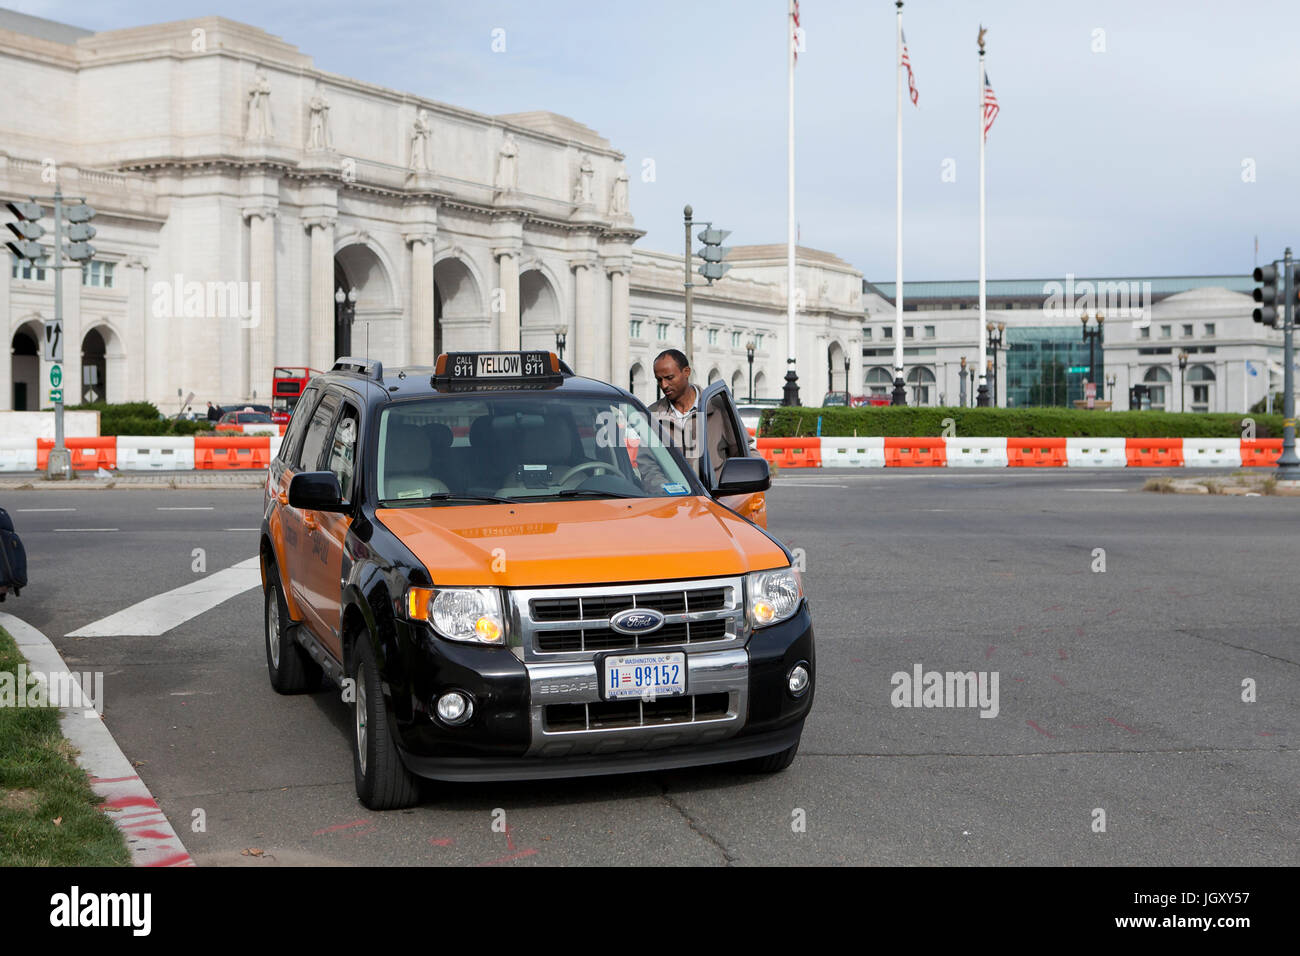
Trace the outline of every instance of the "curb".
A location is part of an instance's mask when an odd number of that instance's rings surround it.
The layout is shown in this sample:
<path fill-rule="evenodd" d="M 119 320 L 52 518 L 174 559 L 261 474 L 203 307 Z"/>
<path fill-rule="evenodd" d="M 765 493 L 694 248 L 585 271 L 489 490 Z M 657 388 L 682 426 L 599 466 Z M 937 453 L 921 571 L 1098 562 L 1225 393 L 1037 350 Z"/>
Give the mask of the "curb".
<path fill-rule="evenodd" d="M 149 790 L 120 749 L 101 718 L 88 719 L 84 710 L 65 706 L 61 708 L 60 723 L 63 734 L 78 750 L 77 763 L 89 775 L 92 788 L 104 801 L 101 805 L 125 838 L 134 866 L 152 867 L 191 866 L 195 864 Z M 8 631 L 34 670 L 47 674 L 70 671 L 52 642 L 40 631 L 10 613 L 0 611 L 0 626 Z"/>

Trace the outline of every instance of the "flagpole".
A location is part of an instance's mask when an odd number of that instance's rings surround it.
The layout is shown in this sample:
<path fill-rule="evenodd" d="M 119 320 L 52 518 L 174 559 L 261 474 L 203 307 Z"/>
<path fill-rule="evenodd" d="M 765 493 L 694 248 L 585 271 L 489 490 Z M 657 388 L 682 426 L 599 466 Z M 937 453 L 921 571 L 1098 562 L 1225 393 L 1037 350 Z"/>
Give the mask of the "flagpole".
<path fill-rule="evenodd" d="M 979 281 L 978 289 L 979 307 L 979 322 L 977 330 L 978 348 L 978 391 L 976 403 L 978 407 L 989 407 L 987 378 L 986 299 L 986 209 L 985 186 L 985 122 L 984 113 L 985 79 L 983 28 L 981 26 L 979 38 L 978 78 L 979 82 Z"/>
<path fill-rule="evenodd" d="M 797 379 L 796 358 L 797 349 L 796 342 L 795 259 L 796 227 L 795 218 L 794 171 L 795 155 L 794 126 L 795 54 L 796 46 L 797 0 L 790 0 L 786 36 L 788 72 L 788 184 L 787 291 L 787 368 L 783 402 L 786 406 L 796 406 L 800 404 Z"/>
<path fill-rule="evenodd" d="M 895 377 L 891 405 L 906 405 L 906 394 L 903 376 L 903 306 L 904 300 L 902 250 L 902 133 L 903 76 L 902 56 L 903 52 L 902 25 L 903 0 L 896 0 L 896 231 L 896 259 L 894 357 Z"/>

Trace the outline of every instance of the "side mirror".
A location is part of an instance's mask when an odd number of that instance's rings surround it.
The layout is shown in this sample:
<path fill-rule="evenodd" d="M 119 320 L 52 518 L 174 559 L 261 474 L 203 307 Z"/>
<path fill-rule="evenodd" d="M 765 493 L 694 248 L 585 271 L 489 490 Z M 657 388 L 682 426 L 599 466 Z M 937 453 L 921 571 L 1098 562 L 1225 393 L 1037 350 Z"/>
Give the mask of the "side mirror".
<path fill-rule="evenodd" d="M 299 473 L 292 478 L 289 488 L 289 506 L 299 509 L 328 512 L 343 512 L 349 509 L 341 501 L 341 490 L 336 476 L 331 471 Z"/>
<path fill-rule="evenodd" d="M 714 496 L 738 495 L 767 491 L 771 484 L 768 462 L 761 458 L 729 458 L 724 463 L 717 486 L 714 490 Z"/>

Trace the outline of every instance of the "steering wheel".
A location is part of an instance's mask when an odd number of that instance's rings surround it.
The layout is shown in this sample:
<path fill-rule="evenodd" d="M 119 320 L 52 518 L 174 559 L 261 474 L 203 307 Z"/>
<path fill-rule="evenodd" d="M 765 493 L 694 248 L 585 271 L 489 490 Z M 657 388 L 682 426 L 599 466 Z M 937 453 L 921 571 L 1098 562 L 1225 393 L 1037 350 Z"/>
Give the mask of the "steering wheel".
<path fill-rule="evenodd" d="M 559 479 L 559 484 L 564 485 L 581 472 L 599 470 L 605 472 L 617 472 L 616 466 L 611 463 L 591 460 L 579 464 L 568 469 Z"/>

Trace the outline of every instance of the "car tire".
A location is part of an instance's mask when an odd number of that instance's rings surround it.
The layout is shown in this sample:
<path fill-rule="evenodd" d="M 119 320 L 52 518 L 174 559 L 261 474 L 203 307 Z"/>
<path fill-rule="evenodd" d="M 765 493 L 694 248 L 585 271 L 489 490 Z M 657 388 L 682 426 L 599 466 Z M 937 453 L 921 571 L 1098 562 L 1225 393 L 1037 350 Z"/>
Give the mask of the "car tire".
<path fill-rule="evenodd" d="M 306 650 L 293 637 L 289 630 L 289 613 L 283 596 L 276 566 L 272 564 L 268 567 L 264 612 L 264 643 L 270 682 L 274 690 L 284 695 L 297 694 L 318 689 L 322 674 L 320 667 L 311 659 Z"/>
<path fill-rule="evenodd" d="M 358 798 L 368 808 L 374 810 L 398 809 L 413 806 L 420 801 L 420 782 L 404 765 L 393 738 L 374 651 L 367 634 L 362 633 L 354 644 L 350 675 L 353 680 L 352 725 L 352 745 L 355 787 Z"/>
<path fill-rule="evenodd" d="M 793 763 L 799 748 L 800 741 L 796 740 L 792 746 L 780 752 L 763 757 L 750 759 L 739 764 L 744 772 L 759 774 L 770 774 L 784 771 Z"/>

